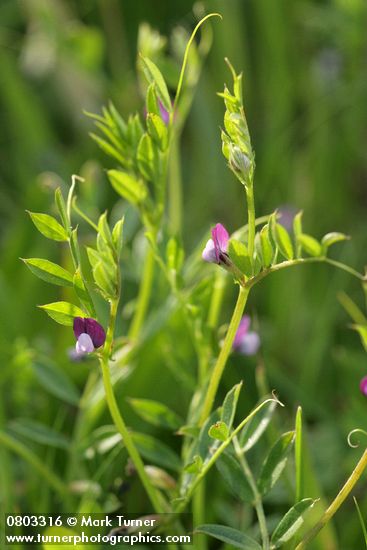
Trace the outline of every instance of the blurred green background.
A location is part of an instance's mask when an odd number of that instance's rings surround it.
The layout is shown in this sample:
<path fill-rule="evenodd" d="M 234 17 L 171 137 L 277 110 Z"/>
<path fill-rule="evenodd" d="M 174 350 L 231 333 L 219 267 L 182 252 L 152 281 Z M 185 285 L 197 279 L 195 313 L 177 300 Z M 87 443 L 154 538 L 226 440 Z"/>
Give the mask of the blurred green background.
<path fill-rule="evenodd" d="M 228 55 L 237 70 L 243 70 L 247 116 L 256 155 L 256 205 L 258 216 L 278 208 L 303 209 L 305 230 L 317 236 L 336 229 L 353 236 L 352 241 L 334 248 L 333 255 L 362 271 L 367 260 L 367 3 L 363 0 L 211 0 L 203 3 L 206 11 L 220 11 L 224 21 L 213 21 L 213 45 L 204 67 L 182 140 L 182 162 L 184 197 L 184 243 L 189 252 L 214 222 L 221 221 L 231 232 L 244 223 L 246 211 L 241 187 L 227 168 L 221 153 L 220 130 L 223 114 L 222 100 L 215 95 L 231 79 L 223 59 Z M 46 242 L 33 228 L 25 210 L 47 211 L 53 199 L 53 191 L 58 184 L 65 188 L 74 172 L 87 178 L 89 198 L 101 211 L 116 201 L 103 170 L 109 164 L 88 136 L 93 126 L 82 110 L 98 112 L 111 98 L 123 114 L 144 109 L 136 78 L 137 32 L 143 20 L 167 36 L 178 24 L 191 31 L 196 21 L 191 0 L 156 1 L 90 0 L 2 0 L 0 4 L 0 114 L 1 118 L 0 171 L 1 253 L 0 288 L 1 424 L 22 416 L 62 425 L 66 433 L 71 430 L 75 411 L 49 397 L 29 365 L 28 346 L 40 349 L 67 372 L 80 390 L 89 367 L 69 364 L 64 350 L 73 343 L 72 331 L 52 324 L 34 305 L 56 300 L 55 290 L 32 276 L 19 259 L 23 257 L 46 257 L 61 261 L 52 243 Z M 363 294 L 357 282 L 328 266 L 310 266 L 276 274 L 254 291 L 249 308 L 262 337 L 262 358 L 270 382 L 288 407 L 279 420 L 289 427 L 297 404 L 302 403 L 307 421 L 310 451 L 319 483 L 328 500 L 335 494 L 361 452 L 349 448 L 345 437 L 355 427 L 366 428 L 366 399 L 358 392 L 359 379 L 367 373 L 367 362 L 357 335 L 348 328 L 349 320 L 336 298 L 342 288 L 363 307 Z M 182 414 L 186 405 L 174 395 L 172 378 L 165 374 L 158 337 L 149 347 L 149 374 L 139 375 L 139 368 L 126 382 L 123 394 L 159 398 L 163 388 L 170 390 L 165 396 Z M 353 502 L 349 499 L 336 520 L 341 550 L 360 548 L 361 536 Z M 227 388 L 244 376 L 250 393 L 254 387 L 254 361 L 233 357 L 224 384 Z M 233 305 L 234 291 L 229 284 L 221 320 L 227 322 Z M 20 489 L 19 506 L 25 511 L 37 492 L 35 479 L 32 490 L 25 496 Z M 367 508 L 363 482 L 355 492 L 366 512 Z M 189 361 L 184 340 L 180 349 L 182 370 Z M 20 473 L 13 470 L 13 479 L 21 478 L 26 468 L 20 464 Z M 152 390 L 151 383 L 159 373 L 161 386 Z M 34 446 L 41 457 L 47 451 Z"/>

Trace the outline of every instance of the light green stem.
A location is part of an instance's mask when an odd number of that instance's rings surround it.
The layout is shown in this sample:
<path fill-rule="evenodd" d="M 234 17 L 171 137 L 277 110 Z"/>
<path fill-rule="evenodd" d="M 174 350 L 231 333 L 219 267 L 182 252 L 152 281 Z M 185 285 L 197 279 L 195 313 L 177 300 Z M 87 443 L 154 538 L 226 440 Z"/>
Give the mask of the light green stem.
<path fill-rule="evenodd" d="M 113 390 L 110 374 L 109 361 L 110 355 L 112 351 L 114 333 L 118 303 L 118 299 L 111 302 L 110 321 L 102 354 L 100 359 L 107 402 L 112 418 L 117 429 L 123 438 L 123 442 L 138 474 L 153 507 L 156 513 L 163 513 L 164 511 L 156 491 L 152 485 L 144 467 L 144 464 L 123 419 L 119 410 Z"/>
<path fill-rule="evenodd" d="M 320 520 L 316 524 L 305 536 L 301 542 L 297 545 L 296 550 L 302 550 L 306 548 L 310 541 L 314 539 L 315 537 L 334 515 L 348 496 L 359 479 L 367 466 L 367 449 L 366 449 L 354 470 L 334 500 L 324 513 Z"/>
<path fill-rule="evenodd" d="M 31 451 L 27 447 L 4 432 L 0 430 L 0 443 L 18 455 L 31 465 L 36 470 L 40 473 L 43 479 L 57 492 L 64 497 L 67 495 L 68 491 L 67 487 L 60 478 L 45 466 L 45 464 Z"/>
<path fill-rule="evenodd" d="M 253 475 L 251 470 L 243 453 L 242 453 L 237 441 L 236 437 L 234 440 L 234 445 L 238 459 L 242 467 L 243 471 L 250 486 L 252 490 L 254 497 L 253 504 L 255 508 L 258 519 L 259 525 L 263 546 L 263 550 L 269 550 L 269 537 L 262 501 L 261 496 L 257 488 L 256 482 Z"/>
<path fill-rule="evenodd" d="M 172 138 L 169 162 L 169 193 L 168 197 L 169 203 L 169 224 L 171 235 L 181 235 L 182 227 L 182 189 L 181 172 L 180 159 L 179 140 L 179 136 L 177 135 Z"/>
<path fill-rule="evenodd" d="M 251 262 L 253 262 L 254 249 L 255 235 L 255 229 L 256 225 L 255 218 L 255 208 L 254 199 L 253 186 L 251 183 L 246 189 L 247 200 L 248 218 L 248 251 Z"/>
<path fill-rule="evenodd" d="M 144 270 L 142 276 L 140 288 L 135 311 L 128 335 L 129 339 L 133 341 L 137 339 L 140 333 L 149 305 L 151 294 L 154 274 L 155 258 L 153 249 L 149 246 L 146 256 Z"/>
<path fill-rule="evenodd" d="M 234 339 L 243 314 L 250 288 L 241 286 L 239 292 L 238 298 L 222 348 L 219 355 L 211 376 L 199 422 L 201 426 L 209 415 L 212 409 L 219 384 L 229 356 L 231 352 Z"/>
<path fill-rule="evenodd" d="M 202 483 L 198 486 L 193 496 L 192 506 L 193 514 L 193 523 L 194 527 L 205 523 L 205 479 L 203 479 Z M 208 546 L 207 542 L 207 538 L 203 537 L 197 537 L 195 541 L 195 548 L 198 550 L 206 550 Z"/>

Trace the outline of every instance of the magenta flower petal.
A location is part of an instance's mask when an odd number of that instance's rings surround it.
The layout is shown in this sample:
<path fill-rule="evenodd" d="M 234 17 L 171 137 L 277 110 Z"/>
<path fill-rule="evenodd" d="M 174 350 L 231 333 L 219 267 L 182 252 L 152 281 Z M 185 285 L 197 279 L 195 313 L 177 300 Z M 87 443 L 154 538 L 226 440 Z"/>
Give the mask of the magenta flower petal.
<path fill-rule="evenodd" d="M 95 319 L 91 318 L 87 318 L 75 317 L 73 324 L 74 334 L 77 340 L 78 340 L 81 334 L 86 334 L 90 337 L 93 344 L 94 348 L 98 348 L 102 346 L 105 342 L 106 336 L 105 332 L 103 328 Z"/>
<path fill-rule="evenodd" d="M 237 330 L 233 344 L 233 348 L 237 349 L 238 348 L 240 347 L 242 341 L 249 329 L 251 321 L 250 320 L 250 316 L 246 315 L 241 319 L 239 326 Z"/>
<path fill-rule="evenodd" d="M 85 319 L 80 317 L 75 317 L 73 323 L 73 327 L 75 338 L 78 339 L 78 338 L 81 334 L 86 332 L 85 321 Z"/>
<path fill-rule="evenodd" d="M 367 376 L 366 376 L 362 378 L 360 382 L 360 389 L 363 394 L 367 396 Z"/>
<path fill-rule="evenodd" d="M 86 329 L 86 333 L 91 337 L 94 347 L 97 348 L 101 347 L 104 343 L 106 339 L 106 335 L 105 331 L 101 325 L 95 320 L 91 318 L 86 318 L 85 321 Z"/>
<path fill-rule="evenodd" d="M 229 235 L 225 228 L 222 224 L 218 223 L 212 230 L 212 238 L 214 243 L 217 262 L 219 263 L 221 254 L 227 253 L 228 249 Z"/>

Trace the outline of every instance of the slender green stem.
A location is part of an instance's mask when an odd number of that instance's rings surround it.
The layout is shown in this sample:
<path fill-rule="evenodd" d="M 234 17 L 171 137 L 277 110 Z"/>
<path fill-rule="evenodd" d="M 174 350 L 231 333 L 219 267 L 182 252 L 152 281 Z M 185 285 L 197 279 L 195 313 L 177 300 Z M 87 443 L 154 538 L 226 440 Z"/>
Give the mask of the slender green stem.
<path fill-rule="evenodd" d="M 133 341 L 137 339 L 140 333 L 148 308 L 151 295 L 154 273 L 155 257 L 153 248 L 149 246 L 147 252 L 144 269 L 142 276 L 134 317 L 133 317 L 128 335 L 129 339 Z"/>
<path fill-rule="evenodd" d="M 252 490 L 254 497 L 253 503 L 255 508 L 258 519 L 259 525 L 263 546 L 263 550 L 269 550 L 269 535 L 266 522 L 261 496 L 257 488 L 256 482 L 246 459 L 240 448 L 236 437 L 234 440 L 234 447 L 238 458 L 248 482 Z"/>
<path fill-rule="evenodd" d="M 4 432 L 0 430 L 0 443 L 18 455 L 31 465 L 36 470 L 40 473 L 43 479 L 57 492 L 64 497 L 68 492 L 68 488 L 59 477 L 50 470 L 48 468 L 30 449 Z"/>
<path fill-rule="evenodd" d="M 326 510 L 321 518 L 316 524 L 305 536 L 301 542 L 297 545 L 296 550 L 304 550 L 312 539 L 313 540 L 323 527 L 327 524 L 337 511 L 348 496 L 359 479 L 367 466 L 367 448 L 363 454 L 352 473 L 334 500 Z"/>
<path fill-rule="evenodd" d="M 206 394 L 204 403 L 200 418 L 200 425 L 203 424 L 209 415 L 212 409 L 216 394 L 223 372 L 232 349 L 232 345 L 239 325 L 243 314 L 250 288 L 241 286 L 239 292 L 238 298 L 222 348 L 219 355 L 211 376 Z"/>
<path fill-rule="evenodd" d="M 212 17 L 218 17 L 222 20 L 222 16 L 218 13 L 210 13 L 201 19 L 198 23 L 194 29 L 186 46 L 182 65 L 178 83 L 176 94 L 173 107 L 173 114 L 177 107 L 178 102 L 182 88 L 184 75 L 188 59 L 189 50 L 197 32 L 202 24 L 208 19 Z M 172 121 L 172 116 L 171 119 Z"/>
<path fill-rule="evenodd" d="M 246 282 L 245 285 L 250 288 L 271 273 L 277 271 L 290 267 L 306 264 L 313 263 L 326 263 L 338 268 L 346 272 L 363 281 L 364 277 L 360 273 L 346 265 L 340 262 L 335 261 L 329 258 L 323 257 L 311 257 L 309 258 L 302 258 L 284 261 L 278 264 L 276 264 L 262 271 L 257 276 L 253 277 Z"/>
<path fill-rule="evenodd" d="M 122 417 L 118 407 L 114 393 L 110 375 L 109 360 L 112 351 L 113 343 L 113 338 L 117 313 L 118 303 L 118 299 L 111 302 L 110 320 L 105 343 L 100 361 L 103 377 L 107 403 L 113 420 L 118 431 L 123 438 L 123 442 L 134 465 L 154 509 L 158 513 L 163 513 L 164 511 L 157 492 L 152 485 L 148 476 L 144 468 L 144 464 Z"/>
<path fill-rule="evenodd" d="M 254 247 L 255 237 L 255 225 L 256 227 L 255 218 L 255 208 L 254 199 L 253 186 L 252 184 L 246 187 L 247 202 L 248 216 L 248 251 L 251 262 L 253 262 Z"/>

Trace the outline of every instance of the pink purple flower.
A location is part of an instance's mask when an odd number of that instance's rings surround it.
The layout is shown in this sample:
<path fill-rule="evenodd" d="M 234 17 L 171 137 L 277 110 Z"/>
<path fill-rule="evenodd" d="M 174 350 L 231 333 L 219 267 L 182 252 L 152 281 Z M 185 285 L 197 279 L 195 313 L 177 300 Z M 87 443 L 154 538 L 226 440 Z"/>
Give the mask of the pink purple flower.
<path fill-rule="evenodd" d="M 242 319 L 236 333 L 235 338 L 233 344 L 233 349 L 239 353 L 245 355 L 255 355 L 259 349 L 260 343 L 260 338 L 258 333 L 254 331 L 250 331 L 251 320 L 249 316 L 245 315 Z"/>
<path fill-rule="evenodd" d="M 366 376 L 362 378 L 360 382 L 360 389 L 363 394 L 367 396 L 367 376 Z"/>
<path fill-rule="evenodd" d="M 222 224 L 218 223 L 211 231 L 212 238 L 208 240 L 204 249 L 202 253 L 202 259 L 207 262 L 216 263 L 220 265 L 223 264 L 227 266 L 231 263 L 229 259 L 228 252 L 229 234 L 225 228 Z"/>
<path fill-rule="evenodd" d="M 159 109 L 161 117 L 166 126 L 168 126 L 170 118 L 169 112 L 167 111 L 160 100 L 159 101 Z"/>
<path fill-rule="evenodd" d="M 74 334 L 77 340 L 76 345 L 76 354 L 80 356 L 91 353 L 96 349 L 100 347 L 104 344 L 106 337 L 103 327 L 93 318 L 86 318 L 76 317 L 74 319 L 73 326 Z"/>

